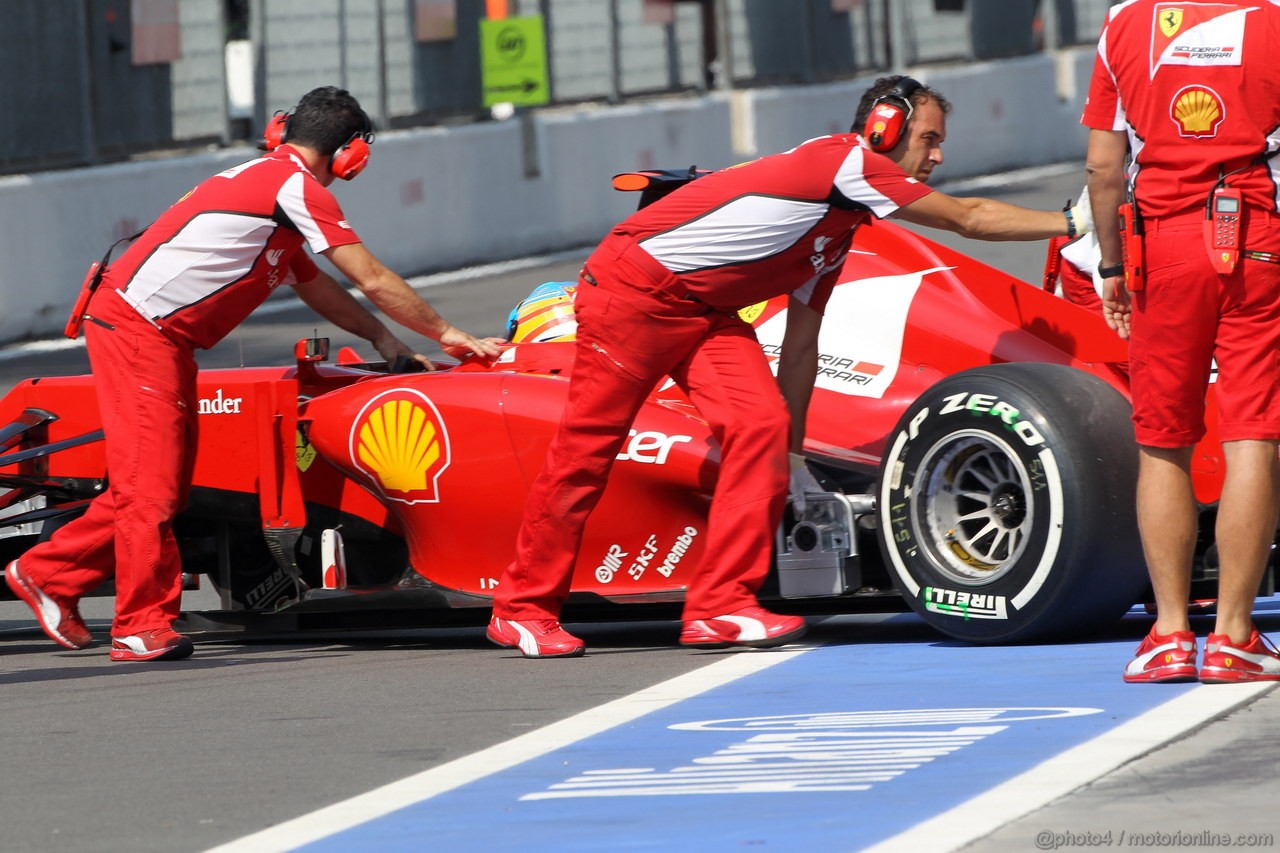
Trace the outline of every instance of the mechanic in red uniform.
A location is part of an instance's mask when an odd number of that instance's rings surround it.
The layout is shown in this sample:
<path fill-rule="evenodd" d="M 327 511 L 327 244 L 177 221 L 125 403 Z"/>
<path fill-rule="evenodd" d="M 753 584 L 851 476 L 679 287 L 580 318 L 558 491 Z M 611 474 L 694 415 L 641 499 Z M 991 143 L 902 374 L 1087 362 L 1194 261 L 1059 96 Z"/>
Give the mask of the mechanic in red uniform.
<path fill-rule="evenodd" d="M 1272 0 L 1203 3 L 1136 0 L 1113 7 L 1102 31 L 1083 123 L 1090 128 L 1087 171 L 1102 257 L 1104 316 L 1130 343 L 1135 433 L 1139 447 L 1138 518 L 1159 616 L 1122 675 L 1129 682 L 1280 680 L 1280 656 L 1251 623 L 1254 601 L 1276 532 L 1280 417 L 1280 228 L 1276 201 L 1280 163 L 1270 157 L 1280 148 L 1280 4 Z M 1197 643 L 1186 617 L 1197 519 L 1190 469 L 1194 445 L 1205 435 L 1204 402 L 1213 358 L 1218 362 L 1217 396 L 1226 469 L 1216 528 L 1220 575 L 1216 624 L 1197 670 Z M 1132 156 L 1127 179 L 1145 228 L 1145 288 L 1126 287 L 1117 209 L 1126 198 L 1126 158 Z M 1204 226 L 1215 189 L 1228 207 L 1238 207 L 1241 255 L 1233 262 L 1208 244 Z"/>
<path fill-rule="evenodd" d="M 720 447 L 720 471 L 709 513 L 706 553 L 687 590 L 680 643 L 696 647 L 781 645 L 803 634 L 803 619 L 771 613 L 759 606 L 755 594 L 769 569 L 773 540 L 788 492 L 788 446 L 793 452 L 793 493 L 801 494 L 807 475 L 800 455 L 806 412 L 817 372 L 819 323 L 856 228 L 873 217 L 899 216 L 909 221 L 986 239 L 1043 239 L 1072 232 L 1068 219 L 1085 214 L 1079 205 L 1071 213 L 1034 211 L 990 200 L 953 198 L 931 190 L 923 183 L 941 161 L 948 101 L 908 77 L 883 77 L 862 97 L 852 133 L 818 137 L 783 153 L 703 176 L 634 214 L 615 228 L 585 263 L 576 299 L 577 345 L 567 404 L 541 473 L 531 488 L 513 562 L 498 583 L 488 637 L 498 645 L 518 648 L 527 657 L 577 656 L 585 645 L 561 627 L 558 616 L 568 593 L 586 519 L 596 504 L 634 416 L 656 381 L 669 374 L 709 422 Z M 738 309 L 784 293 L 790 294 L 787 325 L 776 383 L 751 327 L 737 316 Z M 874 136 L 885 153 L 872 150 Z"/>
<path fill-rule="evenodd" d="M 88 306 L 86 337 L 103 422 L 109 489 L 91 503 L 86 513 L 6 567 L 8 585 L 33 609 L 45 633 L 65 648 L 85 648 L 93 641 L 77 609 L 80 597 L 114 575 L 117 597 L 110 658 L 120 661 L 178 659 L 191 655 L 192 643 L 172 628 L 180 610 L 181 564 L 171 525 L 189 490 L 197 430 L 195 349 L 214 346 L 281 284 L 292 284 L 302 301 L 338 326 L 369 341 L 383 358 L 412 357 L 431 367 L 301 251 L 304 244 L 326 257 L 381 309 L 398 322 L 452 350 L 497 355 L 493 340 L 479 340 L 449 324 L 363 246 L 327 187 L 338 177 L 353 178 L 367 162 L 371 125 L 355 99 L 344 90 L 324 86 L 305 95 L 282 127 L 284 142 L 265 156 L 210 177 L 168 209 L 110 268 Z"/>

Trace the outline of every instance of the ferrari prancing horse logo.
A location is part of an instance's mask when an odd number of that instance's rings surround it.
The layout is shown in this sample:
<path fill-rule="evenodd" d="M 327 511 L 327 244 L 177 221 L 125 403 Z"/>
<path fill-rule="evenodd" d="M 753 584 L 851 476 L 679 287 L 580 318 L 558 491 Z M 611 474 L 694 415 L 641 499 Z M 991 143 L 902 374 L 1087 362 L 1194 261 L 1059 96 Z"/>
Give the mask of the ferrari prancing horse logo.
<path fill-rule="evenodd" d="M 739 317 L 744 321 L 750 324 L 754 324 L 755 320 L 760 316 L 768 305 L 768 301 L 763 301 L 743 308 L 738 311 Z"/>
<path fill-rule="evenodd" d="M 1183 20 L 1183 10 L 1179 8 L 1169 8 L 1158 11 L 1160 30 L 1166 38 L 1170 38 L 1176 34 L 1180 28 Z"/>
<path fill-rule="evenodd" d="M 301 472 L 306 472 L 311 466 L 317 456 L 317 451 L 307 440 L 300 429 L 296 431 L 295 444 L 296 463 L 298 468 Z"/>

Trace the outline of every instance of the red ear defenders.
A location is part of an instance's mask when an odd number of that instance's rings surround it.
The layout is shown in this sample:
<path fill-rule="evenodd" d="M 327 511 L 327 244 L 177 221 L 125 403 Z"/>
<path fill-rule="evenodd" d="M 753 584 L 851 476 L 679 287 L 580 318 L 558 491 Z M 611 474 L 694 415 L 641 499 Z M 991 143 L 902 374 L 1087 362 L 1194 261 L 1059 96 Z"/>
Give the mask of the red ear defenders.
<path fill-rule="evenodd" d="M 862 136 L 869 144 L 872 150 L 883 153 L 891 150 L 901 142 L 904 130 L 913 112 L 912 95 L 922 88 L 922 84 L 910 77 L 902 77 L 891 90 L 874 101 L 863 130 Z"/>
<path fill-rule="evenodd" d="M 353 134 L 331 157 L 329 163 L 330 170 L 337 178 L 348 181 L 357 176 L 367 166 L 370 155 L 370 146 L 374 138 L 373 131 L 366 129 Z"/>
<path fill-rule="evenodd" d="M 277 110 L 264 128 L 263 139 L 259 147 L 263 150 L 272 151 L 279 147 L 284 141 L 287 134 L 288 125 L 291 112 Z"/>
<path fill-rule="evenodd" d="M 373 131 L 366 117 L 366 124 L 364 129 L 355 133 L 340 147 L 332 155 L 329 162 L 329 169 L 334 176 L 340 179 L 349 181 L 358 175 L 367 165 L 370 155 L 370 146 L 374 139 Z M 287 111 L 277 111 L 268 122 L 265 128 L 261 147 L 268 151 L 274 150 L 287 141 L 289 121 L 293 110 Z"/>

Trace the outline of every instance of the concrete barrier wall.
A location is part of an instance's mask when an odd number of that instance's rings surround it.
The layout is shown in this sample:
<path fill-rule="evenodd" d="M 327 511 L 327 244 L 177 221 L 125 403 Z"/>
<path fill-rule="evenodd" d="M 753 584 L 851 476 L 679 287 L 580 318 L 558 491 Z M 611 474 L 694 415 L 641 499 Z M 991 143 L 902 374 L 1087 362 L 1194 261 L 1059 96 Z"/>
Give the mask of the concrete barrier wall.
<path fill-rule="evenodd" d="M 944 165 L 937 174 L 941 180 L 968 177 L 995 171 L 1082 158 L 1088 133 L 1079 123 L 1094 55 L 1093 50 L 1081 48 L 1053 55 L 914 70 L 911 75 L 940 92 L 952 105 L 944 148 Z M 875 75 L 855 80 L 807 87 L 746 90 L 735 93 L 735 144 L 741 150 L 763 153 L 784 150 L 818 134 L 848 132 L 862 94 L 874 81 Z"/>
<path fill-rule="evenodd" d="M 718 167 L 790 147 L 812 136 L 847 130 L 865 80 L 826 85 L 754 90 L 624 105 L 539 111 L 528 119 L 387 133 L 379 137 L 370 168 L 354 183 L 334 185 L 345 212 L 372 250 L 391 267 L 408 274 L 591 244 L 634 207 L 635 197 L 608 189 L 610 175 L 629 168 Z M 60 330 L 86 268 L 113 240 L 136 232 L 201 179 L 257 155 L 251 148 L 232 149 L 85 169 L 0 178 L 0 258 L 0 342 L 50 335 Z M 956 107 L 949 121 L 943 173 L 947 179 L 1083 157 L 1085 133 L 1077 124 L 1092 62 L 1092 50 L 1082 49 L 1061 54 L 947 68 L 918 69 L 914 74 L 940 90 Z"/>
<path fill-rule="evenodd" d="M 350 185 L 335 185 L 346 214 L 373 252 L 395 270 L 415 272 L 504 259 L 594 242 L 634 207 L 636 197 L 611 190 L 610 176 L 634 165 L 685 164 L 714 158 L 716 166 L 732 162 L 729 144 L 729 104 L 723 97 L 660 102 L 603 109 L 566 110 L 534 115 L 531 125 L 533 144 L 526 154 L 520 120 L 389 134 L 377 141 L 369 169 Z M 530 159 L 535 175 L 526 177 L 526 159 Z"/>

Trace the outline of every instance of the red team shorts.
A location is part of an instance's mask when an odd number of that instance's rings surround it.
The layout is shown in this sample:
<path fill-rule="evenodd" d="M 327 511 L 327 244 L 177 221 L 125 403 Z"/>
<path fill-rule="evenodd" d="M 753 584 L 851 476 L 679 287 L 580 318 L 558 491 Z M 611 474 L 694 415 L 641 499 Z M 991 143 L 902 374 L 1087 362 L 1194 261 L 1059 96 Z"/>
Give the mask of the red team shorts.
<path fill-rule="evenodd" d="M 1222 276 L 1212 269 L 1203 236 L 1204 212 L 1199 211 L 1146 221 L 1147 288 L 1133 294 L 1130 346 L 1132 393 L 1136 440 L 1142 445 L 1169 449 L 1195 445 L 1205 435 L 1205 399 L 1215 359 L 1218 368 L 1215 389 L 1221 440 L 1280 439 L 1280 264 L 1242 258 L 1233 273 Z M 1241 233 L 1242 248 L 1280 256 L 1280 216 L 1264 211 L 1246 210 Z"/>

